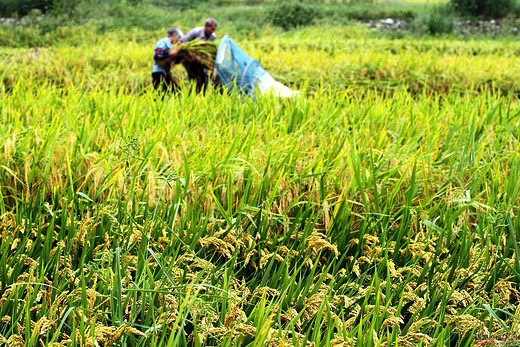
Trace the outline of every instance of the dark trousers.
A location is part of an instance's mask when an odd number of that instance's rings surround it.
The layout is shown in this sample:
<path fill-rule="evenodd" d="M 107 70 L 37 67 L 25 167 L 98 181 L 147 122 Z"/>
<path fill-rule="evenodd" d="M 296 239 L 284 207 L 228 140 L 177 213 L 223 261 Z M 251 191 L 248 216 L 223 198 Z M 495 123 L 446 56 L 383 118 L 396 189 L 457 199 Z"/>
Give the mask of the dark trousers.
<path fill-rule="evenodd" d="M 187 71 L 188 77 L 190 81 L 194 81 L 196 84 L 196 89 L 197 93 L 201 92 L 205 93 L 208 83 L 208 72 L 206 68 L 201 64 L 192 62 L 193 63 L 185 63 L 184 65 Z"/>
<path fill-rule="evenodd" d="M 171 74 L 167 73 L 157 72 L 153 73 L 152 74 L 152 81 L 154 88 L 156 91 L 161 90 L 164 92 L 176 91 L 178 87 L 174 80 L 172 78 Z"/>

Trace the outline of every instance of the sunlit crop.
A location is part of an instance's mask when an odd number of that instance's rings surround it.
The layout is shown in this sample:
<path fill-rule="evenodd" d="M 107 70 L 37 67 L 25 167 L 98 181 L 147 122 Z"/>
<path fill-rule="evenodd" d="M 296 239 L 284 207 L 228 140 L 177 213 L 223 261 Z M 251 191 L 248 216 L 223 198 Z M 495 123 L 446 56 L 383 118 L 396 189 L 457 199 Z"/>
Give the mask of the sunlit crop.
<path fill-rule="evenodd" d="M 2 48 L 0 79 L 0 342 L 12 346 L 311 346 L 366 346 L 471 345 L 478 336 L 513 334 L 520 328 L 519 193 L 520 151 L 518 42 L 391 39 L 373 38 L 365 28 L 312 28 L 275 36 L 267 28 L 260 38 L 235 41 L 277 79 L 301 92 L 301 97 L 290 99 L 220 93 L 210 89 L 205 96 L 195 94 L 186 83 L 177 94 L 162 97 L 150 89 L 152 34 L 136 31 L 126 43 L 84 29 L 85 42 L 71 50 L 74 40 L 39 49 Z"/>

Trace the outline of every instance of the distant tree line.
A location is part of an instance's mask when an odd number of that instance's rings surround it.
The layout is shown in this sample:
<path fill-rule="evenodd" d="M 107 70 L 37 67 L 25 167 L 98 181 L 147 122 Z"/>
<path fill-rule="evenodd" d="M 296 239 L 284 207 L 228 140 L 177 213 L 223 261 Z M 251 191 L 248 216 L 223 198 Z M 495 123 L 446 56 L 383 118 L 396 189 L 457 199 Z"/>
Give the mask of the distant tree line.
<path fill-rule="evenodd" d="M 4 16 L 24 16 L 28 14 L 32 9 L 37 9 L 44 12 L 52 8 L 53 4 L 57 0 L 2 0 L 0 3 L 0 13 Z"/>
<path fill-rule="evenodd" d="M 69 11 L 76 6 L 94 6 L 98 3 L 108 3 L 134 5 L 145 3 L 160 6 L 187 7 L 193 7 L 204 1 L 196 0 L 0 0 L 0 16 L 11 16 L 22 17 L 27 15 L 33 10 L 38 10 L 44 13 L 51 11 L 52 12 L 60 13 Z"/>
<path fill-rule="evenodd" d="M 238 4 L 248 5 L 259 4 L 274 4 L 279 5 L 278 1 L 274 0 L 0 0 L 0 16 L 9 17 L 22 17 L 27 15 L 33 10 L 38 10 L 44 13 L 51 11 L 58 13 L 66 13 L 76 6 L 95 6 L 96 3 L 104 2 L 105 3 L 110 2 L 125 5 L 131 5 L 146 4 L 164 7 L 191 8 L 203 3 L 210 3 L 215 5 Z M 463 16 L 470 16 L 494 18 L 505 16 L 518 6 L 518 0 L 450 0 L 450 6 Z M 297 9 L 299 4 L 306 3 L 310 4 L 341 3 L 350 4 L 375 2 L 378 0 L 294 0 L 287 2 Z"/>

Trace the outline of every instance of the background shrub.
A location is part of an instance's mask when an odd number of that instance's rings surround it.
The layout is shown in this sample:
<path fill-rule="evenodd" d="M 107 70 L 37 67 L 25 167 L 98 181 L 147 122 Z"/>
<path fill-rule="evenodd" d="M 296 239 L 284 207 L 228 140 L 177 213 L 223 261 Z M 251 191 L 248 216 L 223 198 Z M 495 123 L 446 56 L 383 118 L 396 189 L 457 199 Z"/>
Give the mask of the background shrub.
<path fill-rule="evenodd" d="M 451 6 L 458 12 L 463 15 L 471 16 L 475 16 L 489 18 L 500 18 L 505 16 L 516 9 L 516 5 L 515 0 L 451 0 Z"/>
<path fill-rule="evenodd" d="M 422 34 L 429 34 L 433 35 L 453 33 L 455 26 L 456 18 L 449 8 L 445 6 L 441 7 L 436 7 L 429 10 L 423 12 L 419 12 L 417 16 L 412 25 L 412 28 L 416 31 Z"/>
<path fill-rule="evenodd" d="M 274 25 L 279 26 L 285 29 L 289 29 L 295 27 L 309 25 L 313 23 L 315 19 L 319 18 L 321 16 L 321 12 L 319 8 L 308 4 L 296 2 L 286 2 L 270 7 L 267 12 L 267 19 Z"/>
<path fill-rule="evenodd" d="M 36 9 L 40 10 L 44 12 L 52 8 L 53 0 L 2 0 L 0 3 L 0 14 L 3 16 L 12 16 L 16 14 L 21 17 L 27 15 L 32 9 Z"/>

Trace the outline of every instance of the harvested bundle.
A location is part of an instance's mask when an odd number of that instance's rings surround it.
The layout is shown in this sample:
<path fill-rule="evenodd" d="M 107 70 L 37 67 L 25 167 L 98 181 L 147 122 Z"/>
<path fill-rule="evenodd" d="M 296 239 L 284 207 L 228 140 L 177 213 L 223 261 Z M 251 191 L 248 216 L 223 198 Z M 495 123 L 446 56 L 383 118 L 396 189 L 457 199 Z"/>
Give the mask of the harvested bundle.
<path fill-rule="evenodd" d="M 159 62 L 160 65 L 167 66 L 181 63 L 186 66 L 186 65 L 196 63 L 200 64 L 208 70 L 213 70 L 216 55 L 218 48 L 216 44 L 206 41 L 194 40 L 183 43 L 180 43 L 174 48 L 177 52 L 177 54 L 170 56 Z"/>
<path fill-rule="evenodd" d="M 186 55 L 188 61 L 193 59 L 193 55 L 196 61 L 200 63 L 209 70 L 213 69 L 218 48 L 216 44 L 212 42 L 206 41 L 195 40 L 182 43 L 180 43 L 177 47 L 179 54 L 184 57 Z"/>

